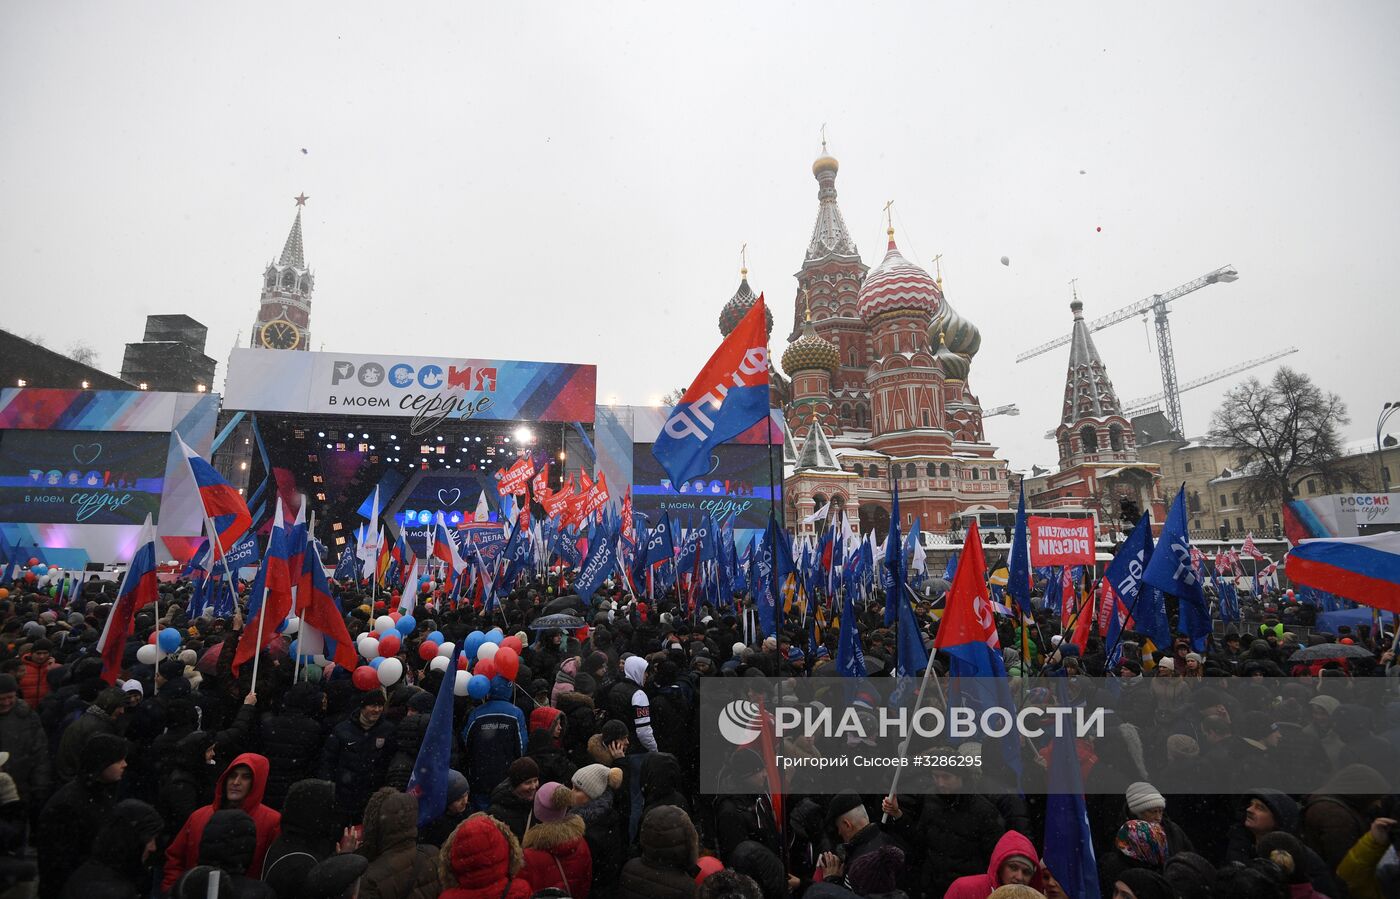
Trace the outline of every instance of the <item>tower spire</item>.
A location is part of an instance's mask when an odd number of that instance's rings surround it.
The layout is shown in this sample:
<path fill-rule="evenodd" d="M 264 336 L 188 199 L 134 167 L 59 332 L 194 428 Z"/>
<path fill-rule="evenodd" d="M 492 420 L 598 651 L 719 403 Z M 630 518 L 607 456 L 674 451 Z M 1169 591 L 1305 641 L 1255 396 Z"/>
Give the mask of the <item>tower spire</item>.
<path fill-rule="evenodd" d="M 1077 297 L 1077 280 L 1070 282 L 1073 298 L 1070 307 L 1074 318 L 1062 420 L 1063 425 L 1071 425 L 1085 417 L 1101 418 L 1112 415 L 1121 415 L 1121 405 L 1083 316 L 1083 302 Z"/>
<path fill-rule="evenodd" d="M 305 268 L 302 229 L 302 222 L 301 209 L 309 197 L 303 194 L 296 198 L 297 212 L 278 262 L 279 265 L 289 265 L 300 269 Z"/>

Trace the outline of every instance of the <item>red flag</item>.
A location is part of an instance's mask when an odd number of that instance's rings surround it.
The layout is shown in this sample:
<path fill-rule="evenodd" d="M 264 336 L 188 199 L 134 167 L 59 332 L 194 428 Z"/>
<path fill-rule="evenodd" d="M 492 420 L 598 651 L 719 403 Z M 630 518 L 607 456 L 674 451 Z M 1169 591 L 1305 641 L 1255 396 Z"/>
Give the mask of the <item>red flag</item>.
<path fill-rule="evenodd" d="M 986 583 L 986 562 L 977 524 L 975 519 L 969 528 L 945 604 L 945 612 L 940 622 L 935 638 L 935 646 L 939 649 L 976 642 L 985 643 L 988 647 L 999 649 L 1000 645 Z"/>
<path fill-rule="evenodd" d="M 531 483 L 534 494 L 537 498 L 546 495 L 549 490 L 548 481 L 549 483 L 550 463 L 546 462 L 543 468 L 536 473 Z"/>
<path fill-rule="evenodd" d="M 156 602 L 158 595 L 158 584 L 156 576 L 155 531 L 148 513 L 140 537 L 140 541 L 125 574 L 116 600 L 107 618 L 97 645 L 103 661 L 101 677 L 109 685 L 114 684 L 120 671 L 126 642 L 131 632 L 135 612 L 144 606 Z"/>
<path fill-rule="evenodd" d="M 269 545 L 249 601 L 249 614 L 237 647 L 232 667 L 235 675 L 246 661 L 251 659 L 269 642 L 278 636 L 277 629 L 287 617 L 291 608 L 291 574 L 289 567 L 288 529 L 283 521 L 279 499 L 277 513 L 274 517 Z"/>
<path fill-rule="evenodd" d="M 297 589 L 302 621 L 336 643 L 333 658 L 337 665 L 353 670 L 358 658 L 343 617 L 335 601 L 331 595 L 324 568 L 313 547 L 308 545 Z"/>

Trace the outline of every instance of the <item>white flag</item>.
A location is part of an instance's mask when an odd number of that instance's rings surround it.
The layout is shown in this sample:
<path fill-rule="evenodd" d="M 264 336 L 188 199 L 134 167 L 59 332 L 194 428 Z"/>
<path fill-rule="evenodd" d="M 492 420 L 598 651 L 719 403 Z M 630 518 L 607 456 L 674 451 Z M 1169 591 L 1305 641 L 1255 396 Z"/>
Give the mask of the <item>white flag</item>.
<path fill-rule="evenodd" d="M 828 516 L 829 511 L 831 504 L 830 500 L 827 503 L 810 515 L 804 518 L 802 524 L 811 524 L 815 522 L 825 520 Z"/>

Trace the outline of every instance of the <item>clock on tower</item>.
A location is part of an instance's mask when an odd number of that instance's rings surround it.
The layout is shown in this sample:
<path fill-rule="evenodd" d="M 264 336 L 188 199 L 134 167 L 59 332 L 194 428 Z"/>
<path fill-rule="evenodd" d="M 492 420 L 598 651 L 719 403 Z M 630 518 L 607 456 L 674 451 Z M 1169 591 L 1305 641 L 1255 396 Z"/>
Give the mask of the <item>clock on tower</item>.
<path fill-rule="evenodd" d="M 260 306 L 251 334 L 250 347 L 285 350 L 307 350 L 309 346 L 309 317 L 313 284 L 313 276 L 304 259 L 301 210 L 308 198 L 303 194 L 295 198 L 298 210 L 282 252 L 276 262 L 270 263 L 263 273 Z"/>

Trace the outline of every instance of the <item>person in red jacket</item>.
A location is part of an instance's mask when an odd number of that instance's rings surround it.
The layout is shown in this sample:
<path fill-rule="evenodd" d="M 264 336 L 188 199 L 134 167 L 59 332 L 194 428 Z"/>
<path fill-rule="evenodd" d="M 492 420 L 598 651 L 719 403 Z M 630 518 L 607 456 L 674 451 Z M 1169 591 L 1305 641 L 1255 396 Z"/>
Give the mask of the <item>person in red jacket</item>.
<path fill-rule="evenodd" d="M 440 849 L 439 860 L 443 875 L 443 888 L 438 899 L 528 899 L 534 891 L 523 873 L 520 844 L 506 825 L 485 813 L 476 813 L 458 826 Z"/>
<path fill-rule="evenodd" d="M 270 764 L 265 756 L 254 753 L 244 753 L 234 758 L 217 781 L 214 802 L 193 812 L 167 849 L 161 890 L 168 893 L 182 874 L 198 864 L 200 842 L 205 828 L 213 814 L 221 809 L 241 809 L 251 817 L 256 827 L 256 849 L 247 871 L 249 877 L 260 877 L 264 858 L 269 847 L 280 833 L 280 813 L 262 804 Z"/>
<path fill-rule="evenodd" d="M 38 709 L 40 702 L 52 691 L 48 677 L 51 669 L 57 666 L 57 662 L 51 657 L 52 643 L 46 639 L 40 639 L 34 643 L 30 651 L 21 656 L 21 669 L 18 676 L 19 687 L 21 696 L 31 709 Z"/>
<path fill-rule="evenodd" d="M 551 888 L 561 888 L 576 899 L 587 899 L 592 881 L 592 867 L 591 854 L 585 838 L 586 823 L 582 818 L 569 812 L 575 796 L 573 788 L 554 782 L 539 787 L 534 800 L 534 823 L 526 832 L 523 842 L 524 866 L 521 872 L 535 892 Z"/>
<path fill-rule="evenodd" d="M 1035 848 L 1027 837 L 1014 830 L 1003 834 L 996 844 L 990 858 L 987 873 L 983 874 L 963 876 L 954 881 L 945 894 L 945 899 L 986 899 L 999 887 L 1010 884 L 1027 885 L 1040 888 L 1040 860 Z"/>

